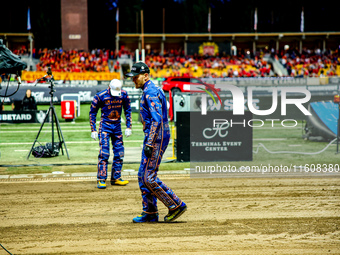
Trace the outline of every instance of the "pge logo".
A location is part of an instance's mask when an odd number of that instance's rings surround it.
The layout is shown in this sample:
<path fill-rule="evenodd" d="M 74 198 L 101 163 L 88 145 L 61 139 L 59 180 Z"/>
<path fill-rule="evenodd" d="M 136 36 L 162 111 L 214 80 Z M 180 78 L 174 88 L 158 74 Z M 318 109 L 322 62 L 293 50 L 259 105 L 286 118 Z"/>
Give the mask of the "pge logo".
<path fill-rule="evenodd" d="M 91 101 L 91 91 L 79 91 L 80 99 L 82 101 Z"/>
<path fill-rule="evenodd" d="M 44 100 L 44 92 L 32 92 L 32 96 L 35 98 L 36 102 L 43 102 Z"/>

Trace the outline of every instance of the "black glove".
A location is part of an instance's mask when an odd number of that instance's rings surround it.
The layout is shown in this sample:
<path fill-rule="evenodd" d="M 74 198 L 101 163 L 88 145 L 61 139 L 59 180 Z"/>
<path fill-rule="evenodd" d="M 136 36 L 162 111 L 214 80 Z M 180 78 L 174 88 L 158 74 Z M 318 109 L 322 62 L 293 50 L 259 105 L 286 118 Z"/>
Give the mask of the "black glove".
<path fill-rule="evenodd" d="M 144 153 L 147 158 L 150 158 L 152 155 L 153 147 L 145 145 L 144 148 Z"/>

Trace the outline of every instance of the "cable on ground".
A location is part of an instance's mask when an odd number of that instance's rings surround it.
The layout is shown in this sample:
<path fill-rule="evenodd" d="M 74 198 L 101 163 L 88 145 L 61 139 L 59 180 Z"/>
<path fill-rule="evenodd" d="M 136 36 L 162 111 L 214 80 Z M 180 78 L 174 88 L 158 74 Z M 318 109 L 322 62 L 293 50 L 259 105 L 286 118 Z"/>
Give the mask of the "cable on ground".
<path fill-rule="evenodd" d="M 9 254 L 12 255 L 12 253 L 10 253 L 0 242 L 0 246 Z"/>

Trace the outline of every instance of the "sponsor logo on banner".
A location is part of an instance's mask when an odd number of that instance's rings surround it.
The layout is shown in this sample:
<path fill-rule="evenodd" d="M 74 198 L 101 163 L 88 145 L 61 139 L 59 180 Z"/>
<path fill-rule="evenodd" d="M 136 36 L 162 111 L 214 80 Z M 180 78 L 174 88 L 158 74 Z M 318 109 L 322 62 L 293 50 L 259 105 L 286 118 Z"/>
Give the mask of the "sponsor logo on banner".
<path fill-rule="evenodd" d="M 46 116 L 46 113 L 43 111 L 39 111 L 36 113 L 36 117 L 39 123 L 43 123 L 44 120 Z"/>
<path fill-rule="evenodd" d="M 48 97 L 46 94 L 46 97 L 44 92 L 32 92 L 32 96 L 34 97 L 36 102 L 50 102 L 51 98 L 48 94 Z M 53 101 L 58 101 L 58 97 L 56 96 L 54 96 L 53 99 Z"/>
<path fill-rule="evenodd" d="M 228 129 L 230 125 L 228 121 L 224 119 L 214 119 L 213 122 L 213 126 L 214 127 L 210 128 L 209 127 L 203 130 L 203 136 L 207 139 L 211 139 L 218 135 L 223 138 L 227 136 L 228 134 L 227 128 Z"/>
<path fill-rule="evenodd" d="M 213 42 L 206 42 L 199 46 L 199 54 L 205 55 L 214 56 L 219 52 L 219 48 L 217 44 Z"/>
<path fill-rule="evenodd" d="M 91 91 L 79 91 L 80 99 L 82 102 L 86 101 L 90 101 L 94 98 L 91 96 Z"/>
<path fill-rule="evenodd" d="M 0 120 L 5 122 L 8 121 L 12 121 L 16 122 L 21 121 L 30 121 L 32 119 L 32 115 L 29 113 L 18 113 L 20 114 L 14 113 L 11 114 L 9 113 L 5 114 L 0 114 Z"/>
<path fill-rule="evenodd" d="M 234 116 L 231 111 L 226 111 L 222 112 L 211 112 L 207 115 L 201 115 L 200 112 L 190 112 L 190 161 L 195 162 L 222 161 L 252 161 L 252 127 L 244 124 L 252 118 L 252 113 L 248 111 L 245 112 L 243 116 Z"/>
<path fill-rule="evenodd" d="M 35 123 L 39 122 L 41 123 L 43 122 L 46 115 L 47 114 L 43 111 L 37 111 L 32 110 L 28 111 L 4 111 L 0 113 L 0 122 L 13 123 Z"/>
<path fill-rule="evenodd" d="M 117 72 L 109 73 L 111 72 L 90 72 L 82 73 L 60 72 L 53 72 L 54 79 L 57 80 L 67 81 L 68 80 L 83 80 L 81 81 L 90 80 L 109 81 L 113 79 L 120 79 L 120 74 Z M 24 81 L 31 81 L 36 80 L 42 77 L 47 74 L 44 72 L 39 72 L 23 71 L 22 74 L 22 78 L 20 78 Z"/>

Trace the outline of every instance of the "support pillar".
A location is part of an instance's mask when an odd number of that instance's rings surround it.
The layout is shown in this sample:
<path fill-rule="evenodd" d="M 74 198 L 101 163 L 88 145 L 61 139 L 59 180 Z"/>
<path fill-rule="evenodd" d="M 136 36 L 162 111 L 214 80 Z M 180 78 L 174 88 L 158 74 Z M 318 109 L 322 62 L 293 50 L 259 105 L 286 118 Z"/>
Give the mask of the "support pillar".
<path fill-rule="evenodd" d="M 116 39 L 116 50 L 118 53 L 119 49 L 119 37 L 117 34 Z"/>

